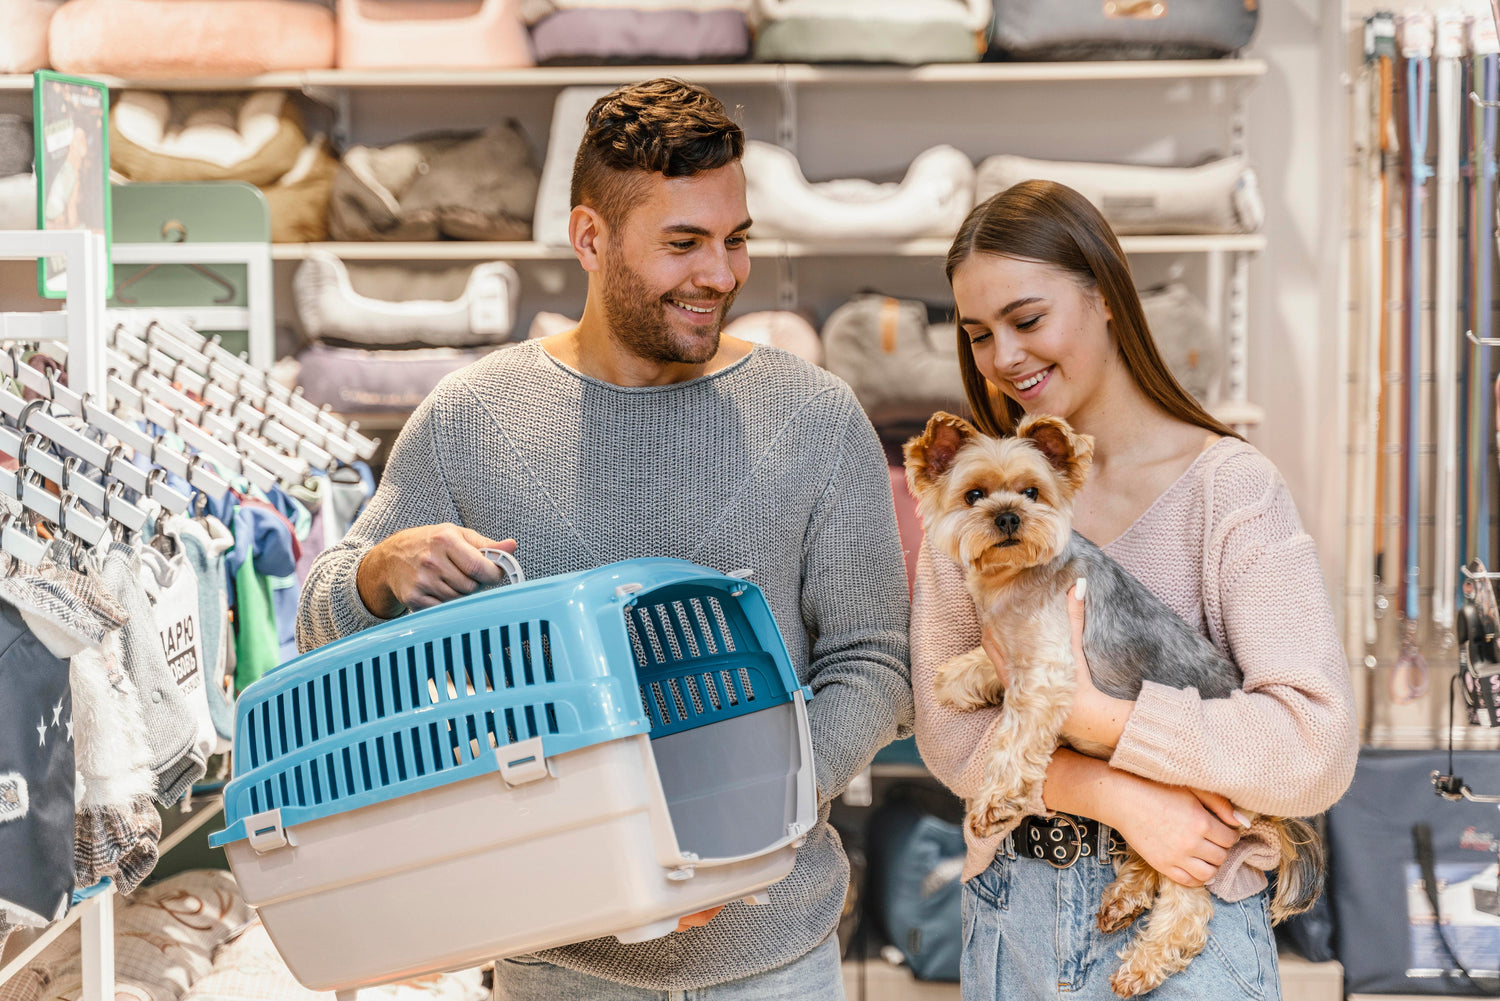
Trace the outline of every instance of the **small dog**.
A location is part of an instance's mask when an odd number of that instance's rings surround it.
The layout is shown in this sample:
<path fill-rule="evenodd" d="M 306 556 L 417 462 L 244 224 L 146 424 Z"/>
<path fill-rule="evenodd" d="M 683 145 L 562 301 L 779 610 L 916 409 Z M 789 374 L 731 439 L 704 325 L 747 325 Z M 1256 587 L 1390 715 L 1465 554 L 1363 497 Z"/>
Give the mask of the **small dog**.
<path fill-rule="evenodd" d="M 1242 686 L 1242 674 L 1231 661 L 1097 547 L 1072 531 L 1072 504 L 1091 467 L 1093 442 L 1060 419 L 1042 414 L 1024 417 L 1013 437 L 991 438 L 952 414 L 938 413 L 904 449 L 907 477 L 931 542 L 962 566 L 982 622 L 991 628 L 1004 654 L 1010 685 L 1003 690 L 990 660 L 982 648 L 955 658 L 940 668 L 934 686 L 938 699 L 963 711 L 1001 704 L 1003 713 L 979 795 L 968 804 L 967 826 L 980 839 L 1013 830 L 1040 789 L 1074 696 L 1076 681 L 1066 594 L 1075 580 L 1087 579 L 1084 646 L 1095 686 L 1114 697 L 1134 699 L 1145 680 L 1179 688 L 1196 688 L 1203 698 L 1224 698 Z M 1121 953 L 1122 964 L 1110 980 L 1115 992 L 1125 998 L 1154 989 L 1204 949 L 1214 904 L 1207 888 L 1186 888 L 1160 875 L 1131 850 L 1116 865 L 1117 878 L 1105 892 L 1097 922 L 1106 933 L 1124 928 L 1146 909 L 1155 908 L 1152 918 Z M 1323 861 L 1315 832 L 1303 821 L 1271 818 L 1282 848 L 1271 915 L 1276 922 L 1310 907 L 1321 889 Z M 1107 759 L 1113 749 L 1080 742 L 1079 752 Z"/>

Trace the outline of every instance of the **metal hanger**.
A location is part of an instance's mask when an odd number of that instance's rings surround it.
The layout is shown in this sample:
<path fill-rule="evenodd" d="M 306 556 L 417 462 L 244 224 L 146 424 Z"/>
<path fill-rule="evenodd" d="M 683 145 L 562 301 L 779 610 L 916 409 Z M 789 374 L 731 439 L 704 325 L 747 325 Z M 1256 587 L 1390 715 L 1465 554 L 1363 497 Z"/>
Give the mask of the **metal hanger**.
<path fill-rule="evenodd" d="M 212 300 L 217 304 L 225 304 L 233 302 L 238 293 L 237 286 L 230 281 L 207 266 L 190 262 L 184 262 L 179 266 L 184 266 L 200 274 L 224 290 L 224 294 Z M 126 305 L 136 305 L 138 301 L 122 294 L 123 290 L 136 283 L 149 274 L 165 266 L 160 263 L 153 263 L 145 266 L 139 271 L 120 282 L 116 282 L 114 298 L 119 302 Z"/>

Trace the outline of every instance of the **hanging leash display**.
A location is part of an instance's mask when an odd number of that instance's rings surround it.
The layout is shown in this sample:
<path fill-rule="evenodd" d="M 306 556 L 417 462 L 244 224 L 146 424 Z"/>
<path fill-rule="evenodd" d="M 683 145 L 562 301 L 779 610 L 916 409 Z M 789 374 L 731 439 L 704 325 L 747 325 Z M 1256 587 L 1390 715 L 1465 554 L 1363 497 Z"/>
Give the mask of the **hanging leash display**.
<path fill-rule="evenodd" d="M 1373 459 L 1372 516 L 1369 534 L 1373 556 L 1363 572 L 1370 575 L 1371 589 L 1365 642 L 1373 648 L 1378 642 L 1378 622 L 1388 603 L 1383 591 L 1385 546 L 1387 531 L 1386 507 L 1388 486 L 1387 467 L 1394 436 L 1388 410 L 1390 328 L 1393 305 L 1391 272 L 1399 259 L 1390 246 L 1390 224 L 1393 211 L 1390 180 L 1392 172 L 1399 170 L 1399 141 L 1395 118 L 1395 62 L 1397 54 L 1395 16 L 1389 12 L 1379 12 L 1371 18 L 1372 39 L 1377 58 L 1376 125 L 1379 155 L 1378 212 L 1378 239 L 1373 253 L 1378 276 L 1374 326 L 1371 330 L 1373 358 L 1371 417 Z"/>
<path fill-rule="evenodd" d="M 1457 254 L 1459 236 L 1457 212 L 1461 112 L 1460 61 L 1465 52 L 1464 19 L 1458 11 L 1442 10 L 1436 14 L 1435 51 L 1435 105 L 1437 154 L 1433 293 L 1435 302 L 1433 333 L 1434 356 L 1435 466 L 1433 507 L 1435 516 L 1432 607 L 1432 622 L 1445 638 L 1453 627 L 1455 598 L 1458 592 L 1457 491 L 1458 469 L 1458 364 L 1463 336 L 1458 317 L 1459 280 Z"/>
<path fill-rule="evenodd" d="M 1400 506 L 1399 595 L 1402 624 L 1401 649 L 1390 678 L 1391 698 L 1400 705 L 1413 701 L 1426 693 L 1428 669 L 1418 643 L 1420 628 L 1420 405 L 1422 351 L 1422 308 L 1423 268 L 1422 225 L 1426 186 L 1433 173 L 1426 161 L 1431 95 L 1431 62 L 1434 20 L 1430 11 L 1405 11 L 1398 17 L 1398 35 L 1405 68 L 1404 98 L 1406 181 L 1404 241 L 1405 259 L 1402 354 Z"/>
<path fill-rule="evenodd" d="M 1489 455 L 1493 415 L 1491 367 L 1488 348 L 1483 344 L 1494 336 L 1491 312 L 1496 225 L 1495 208 L 1497 109 L 1495 103 L 1500 97 L 1500 44 L 1492 20 L 1477 17 L 1472 21 L 1471 168 L 1473 175 L 1470 227 L 1473 236 L 1470 317 L 1471 344 L 1467 353 L 1465 420 L 1467 426 L 1462 467 L 1465 479 L 1464 520 L 1465 524 L 1463 560 L 1491 562 L 1490 510 L 1491 470 Z"/>

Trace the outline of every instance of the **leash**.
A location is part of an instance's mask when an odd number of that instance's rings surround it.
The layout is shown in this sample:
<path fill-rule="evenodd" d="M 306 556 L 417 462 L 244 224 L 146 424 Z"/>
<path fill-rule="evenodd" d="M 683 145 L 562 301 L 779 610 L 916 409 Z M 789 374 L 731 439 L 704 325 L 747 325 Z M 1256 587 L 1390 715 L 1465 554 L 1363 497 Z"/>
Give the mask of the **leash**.
<path fill-rule="evenodd" d="M 1493 104 L 1500 96 L 1500 49 L 1493 24 L 1476 17 L 1472 39 L 1474 89 L 1482 100 L 1473 106 L 1471 132 L 1473 187 L 1470 228 L 1473 235 L 1470 319 L 1470 328 L 1480 343 L 1494 336 L 1491 312 L 1495 247 L 1495 201 L 1497 112 Z M 1492 376 L 1487 347 L 1475 342 L 1468 350 L 1465 460 L 1465 562 L 1477 558 L 1490 563 L 1490 478 L 1489 447 L 1493 417 Z"/>
<path fill-rule="evenodd" d="M 1426 186 L 1433 172 L 1426 162 L 1431 94 L 1431 56 L 1433 49 L 1433 17 L 1429 11 L 1407 11 L 1398 18 L 1398 30 L 1405 67 L 1406 174 L 1407 184 L 1405 233 L 1404 320 L 1401 408 L 1402 459 L 1399 479 L 1400 517 L 1400 612 L 1403 623 L 1401 649 L 1390 680 L 1391 696 L 1400 705 L 1426 694 L 1428 669 L 1418 645 L 1420 618 L 1420 505 L 1418 481 L 1420 474 L 1420 399 L 1422 348 L 1422 225 Z"/>
<path fill-rule="evenodd" d="M 1432 622 L 1445 635 L 1453 628 L 1454 606 L 1458 588 L 1457 495 L 1458 378 L 1459 352 L 1463 336 L 1458 321 L 1457 204 L 1462 96 L 1460 91 L 1459 62 L 1465 53 L 1463 15 L 1446 9 L 1436 14 L 1436 82 L 1437 156 L 1435 217 L 1436 221 L 1434 276 L 1434 398 L 1436 413 L 1436 450 L 1434 494 L 1435 527 L 1434 584 L 1432 595 Z"/>
<path fill-rule="evenodd" d="M 1378 77 L 1377 120 L 1379 159 L 1378 210 L 1378 241 L 1372 253 L 1374 269 L 1378 271 L 1379 297 L 1372 331 L 1373 369 L 1372 406 L 1370 415 L 1373 455 L 1372 522 L 1369 534 L 1373 554 L 1363 573 L 1370 574 L 1372 595 L 1367 610 L 1366 643 L 1373 648 L 1378 640 L 1378 621 L 1388 604 L 1382 590 L 1384 575 L 1384 553 L 1386 534 L 1387 467 L 1392 431 L 1388 415 L 1389 351 L 1391 312 L 1394 305 L 1391 294 L 1391 270 L 1397 261 L 1388 239 L 1391 216 L 1390 174 L 1397 168 L 1399 149 L 1394 111 L 1396 36 L 1394 14 L 1380 11 L 1371 19 Z"/>

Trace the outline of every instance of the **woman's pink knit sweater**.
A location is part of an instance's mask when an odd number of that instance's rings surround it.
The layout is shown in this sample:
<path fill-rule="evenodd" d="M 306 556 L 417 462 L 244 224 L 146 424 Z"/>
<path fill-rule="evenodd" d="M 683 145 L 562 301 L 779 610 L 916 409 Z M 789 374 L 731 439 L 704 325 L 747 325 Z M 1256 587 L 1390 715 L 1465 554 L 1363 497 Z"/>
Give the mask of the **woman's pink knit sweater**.
<path fill-rule="evenodd" d="M 1352 782 L 1357 750 L 1357 720 L 1351 682 L 1311 537 L 1304 531 L 1289 492 L 1275 467 L 1251 445 L 1227 437 L 1210 446 L 1125 532 L 1103 549 L 1241 668 L 1244 688 L 1227 699 L 1202 700 L 1196 691 L 1144 684 L 1110 765 L 1153 780 L 1219 792 L 1244 809 L 1276 816 L 1309 816 L 1330 807 Z M 913 601 L 911 645 L 917 740 L 922 757 L 935 776 L 966 800 L 979 788 L 998 709 L 959 712 L 935 701 L 932 680 L 942 663 L 979 645 L 980 627 L 959 566 L 924 545 L 919 561 Z M 1210 887 L 1224 899 L 1240 899 L 1266 886 L 1262 870 L 1275 860 L 1253 828 L 1232 853 Z M 965 880 L 990 865 L 1001 840 L 969 837 Z"/>

